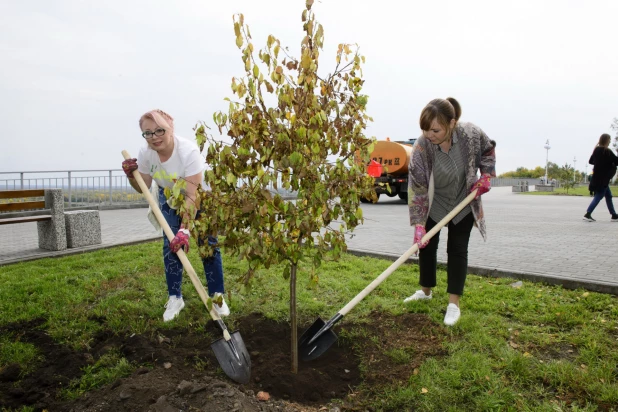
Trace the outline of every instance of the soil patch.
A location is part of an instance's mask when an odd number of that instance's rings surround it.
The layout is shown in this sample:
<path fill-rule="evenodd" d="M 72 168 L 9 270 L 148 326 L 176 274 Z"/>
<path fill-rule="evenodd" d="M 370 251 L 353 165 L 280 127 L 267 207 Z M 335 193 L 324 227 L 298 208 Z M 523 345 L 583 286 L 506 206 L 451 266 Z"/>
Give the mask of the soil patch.
<path fill-rule="evenodd" d="M 311 362 L 299 362 L 298 374 L 290 373 L 290 324 L 274 322 L 255 314 L 236 320 L 252 360 L 252 379 L 248 385 L 240 385 L 228 379 L 222 372 L 210 347 L 211 339 L 198 331 L 177 329 L 161 331 L 150 336 L 133 334 L 121 336 L 105 330 L 95 335 L 89 352 L 79 353 L 55 343 L 41 328 L 45 319 L 2 326 L 0 333 L 34 344 L 44 358 L 33 373 L 23 376 L 19 364 L 6 365 L 0 372 L 0 407 L 17 409 L 28 405 L 36 410 L 63 411 L 193 411 L 316 411 L 333 406 L 333 401 L 344 409 L 354 409 L 382 385 L 407 381 L 426 358 L 443 355 L 444 328 L 432 322 L 426 315 L 412 314 L 393 316 L 375 313 L 368 324 L 342 324 L 334 329 L 341 337 L 323 356 Z M 82 376 L 84 368 L 112 350 L 120 353 L 137 368 L 131 375 L 89 392 L 77 400 L 69 401 L 57 398 L 58 391 Z M 259 392 L 268 392 L 269 399 L 265 401 Z M 299 328 L 299 337 L 308 325 Z M 211 323 L 212 332 L 217 328 Z"/>

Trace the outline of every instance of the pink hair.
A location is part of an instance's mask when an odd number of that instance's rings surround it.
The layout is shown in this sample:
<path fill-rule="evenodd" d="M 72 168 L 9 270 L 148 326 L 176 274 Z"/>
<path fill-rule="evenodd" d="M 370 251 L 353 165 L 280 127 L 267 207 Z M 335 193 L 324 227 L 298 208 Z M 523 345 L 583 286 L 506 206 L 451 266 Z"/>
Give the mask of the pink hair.
<path fill-rule="evenodd" d="M 141 130 L 144 120 L 149 119 L 155 122 L 158 126 L 170 131 L 173 135 L 174 126 L 173 119 L 170 115 L 163 111 L 158 109 L 156 109 L 147 112 L 140 117 L 139 124 Z"/>

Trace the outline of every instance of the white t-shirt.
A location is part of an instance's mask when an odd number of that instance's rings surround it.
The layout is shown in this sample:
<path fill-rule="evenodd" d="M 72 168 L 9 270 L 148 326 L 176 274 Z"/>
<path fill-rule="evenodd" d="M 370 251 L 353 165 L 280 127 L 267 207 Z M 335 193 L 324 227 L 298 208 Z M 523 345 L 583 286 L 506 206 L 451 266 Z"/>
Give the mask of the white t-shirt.
<path fill-rule="evenodd" d="M 138 155 L 138 172 L 149 175 L 155 180 L 159 187 L 163 188 L 167 187 L 171 188 L 178 179 L 205 172 L 205 160 L 200 153 L 199 149 L 196 142 L 174 135 L 174 147 L 172 155 L 167 161 L 161 163 L 158 153 L 148 146 L 142 148 Z M 202 179 L 202 187 L 206 189 L 205 181 Z"/>

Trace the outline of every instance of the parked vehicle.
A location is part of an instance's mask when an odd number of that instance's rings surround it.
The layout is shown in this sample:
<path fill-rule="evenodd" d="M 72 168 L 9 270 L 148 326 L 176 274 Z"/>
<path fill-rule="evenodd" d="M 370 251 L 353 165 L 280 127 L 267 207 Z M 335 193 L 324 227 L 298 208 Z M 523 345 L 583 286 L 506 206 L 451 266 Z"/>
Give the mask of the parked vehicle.
<path fill-rule="evenodd" d="M 370 154 L 370 158 L 382 166 L 382 170 L 376 178 L 374 187 L 376 194 L 376 202 L 382 194 L 391 197 L 399 196 L 399 198 L 407 202 L 408 176 L 408 165 L 416 139 L 412 139 L 401 141 L 391 141 L 389 137 L 385 140 L 376 142 L 373 152 Z M 371 199 L 361 198 L 362 203 L 370 203 Z"/>

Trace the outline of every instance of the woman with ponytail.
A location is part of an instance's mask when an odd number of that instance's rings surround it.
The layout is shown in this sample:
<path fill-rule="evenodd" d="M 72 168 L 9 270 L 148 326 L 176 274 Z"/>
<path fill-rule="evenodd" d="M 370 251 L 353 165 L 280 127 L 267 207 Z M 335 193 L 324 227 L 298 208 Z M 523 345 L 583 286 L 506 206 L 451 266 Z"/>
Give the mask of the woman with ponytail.
<path fill-rule="evenodd" d="M 439 232 L 426 244 L 421 243 L 422 237 L 459 204 L 464 200 L 471 191 L 478 189 L 475 199 L 451 220 L 448 225 L 447 256 L 447 291 L 449 298 L 444 323 L 450 327 L 459 320 L 461 313 L 459 305 L 467 275 L 468 263 L 468 245 L 472 227 L 476 226 L 486 240 L 485 220 L 480 196 L 490 190 L 490 177 L 495 177 L 495 143 L 476 125 L 459 121 L 461 114 L 461 105 L 453 98 L 431 100 L 421 112 L 420 121 L 421 135 L 416 142 L 409 164 L 408 195 L 410 224 L 414 229 L 414 243 L 419 245 L 420 289 L 403 302 L 432 299 L 432 290 L 436 285 L 437 253 L 439 241 Z"/>
<path fill-rule="evenodd" d="M 609 147 L 611 136 L 608 134 L 602 134 L 589 160 L 589 164 L 594 165 L 592 178 L 589 187 L 589 191 L 594 193 L 594 197 L 588 208 L 583 220 L 591 222 L 597 221 L 591 217 L 591 214 L 604 196 L 605 198 L 609 213 L 610 213 L 612 222 L 618 222 L 618 215 L 613 207 L 612 194 L 609 184 L 614 175 L 616 174 L 618 162 L 618 158 Z"/>

